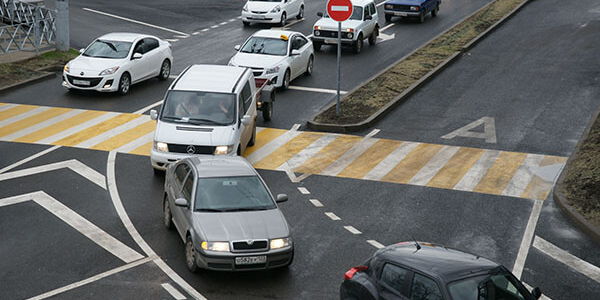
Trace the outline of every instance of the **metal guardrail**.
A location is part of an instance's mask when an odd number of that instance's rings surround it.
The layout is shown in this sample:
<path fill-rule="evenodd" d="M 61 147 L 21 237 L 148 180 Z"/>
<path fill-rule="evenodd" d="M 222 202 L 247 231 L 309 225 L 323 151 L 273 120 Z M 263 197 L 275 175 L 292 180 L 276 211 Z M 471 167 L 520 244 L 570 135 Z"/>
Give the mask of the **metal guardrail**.
<path fill-rule="evenodd" d="M 0 24 L 0 55 L 6 53 L 17 51 L 35 50 L 37 54 L 41 46 L 50 46 L 53 42 L 56 34 L 55 19 L 56 11 L 40 6 L 15 0 L 0 0 L 0 21 L 6 25 Z"/>

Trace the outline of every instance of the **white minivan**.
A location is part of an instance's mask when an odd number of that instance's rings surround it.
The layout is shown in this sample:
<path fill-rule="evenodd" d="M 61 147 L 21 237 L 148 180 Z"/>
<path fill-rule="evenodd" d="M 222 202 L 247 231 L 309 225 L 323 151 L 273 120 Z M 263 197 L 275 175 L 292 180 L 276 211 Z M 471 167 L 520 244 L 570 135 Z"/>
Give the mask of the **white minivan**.
<path fill-rule="evenodd" d="M 152 110 L 150 114 L 151 118 L 157 121 L 153 146 L 151 150 L 151 163 L 156 172 L 165 171 L 168 165 L 180 159 L 194 155 L 241 155 L 248 145 L 253 145 L 256 136 L 257 98 L 259 91 L 255 85 L 254 77 L 250 69 L 241 67 L 210 65 L 192 65 L 182 72 L 174 81 L 168 89 L 164 102 L 159 112 Z"/>

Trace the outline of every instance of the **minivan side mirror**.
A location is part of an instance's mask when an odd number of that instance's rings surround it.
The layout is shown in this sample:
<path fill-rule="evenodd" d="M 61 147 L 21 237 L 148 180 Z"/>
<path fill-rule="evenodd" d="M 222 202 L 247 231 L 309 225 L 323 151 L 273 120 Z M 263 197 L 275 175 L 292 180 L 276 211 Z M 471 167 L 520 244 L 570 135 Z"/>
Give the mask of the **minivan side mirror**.
<path fill-rule="evenodd" d="M 79 51 L 80 54 L 83 54 L 85 52 L 85 48 L 81 48 Z"/>
<path fill-rule="evenodd" d="M 323 13 L 322 12 L 318 12 L 317 15 L 319 17 L 323 17 Z"/>
<path fill-rule="evenodd" d="M 535 299 L 539 299 L 541 297 L 542 293 L 540 288 L 539 287 L 535 287 L 531 292 L 531 293 L 534 297 Z"/>
<path fill-rule="evenodd" d="M 150 118 L 153 120 L 157 120 L 158 116 L 158 114 L 156 110 L 152 109 L 151 111 L 150 109 Z"/>
<path fill-rule="evenodd" d="M 238 51 L 241 49 L 241 45 L 235 45 L 234 48 L 237 52 Z"/>
<path fill-rule="evenodd" d="M 301 54 L 301 52 L 297 49 L 293 49 L 290 54 L 290 56 L 296 56 Z"/>
<path fill-rule="evenodd" d="M 279 203 L 286 202 L 288 200 L 288 196 L 285 194 L 278 194 L 277 197 L 276 202 Z"/>
<path fill-rule="evenodd" d="M 140 59 L 144 56 L 140 53 L 134 53 L 132 57 L 132 60 Z"/>
<path fill-rule="evenodd" d="M 241 120 L 241 123 L 246 126 L 249 126 L 251 123 L 251 116 L 249 115 L 244 115 Z"/>
<path fill-rule="evenodd" d="M 182 198 L 177 198 L 175 201 L 175 205 L 181 207 L 186 207 L 187 209 L 188 205 L 188 201 L 186 199 Z"/>

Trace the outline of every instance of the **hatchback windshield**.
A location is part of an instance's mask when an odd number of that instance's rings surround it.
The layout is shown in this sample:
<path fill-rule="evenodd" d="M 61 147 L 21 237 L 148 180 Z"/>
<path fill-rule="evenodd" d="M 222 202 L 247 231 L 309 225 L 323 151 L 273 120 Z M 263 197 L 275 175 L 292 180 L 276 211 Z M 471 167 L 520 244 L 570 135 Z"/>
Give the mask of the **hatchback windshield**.
<path fill-rule="evenodd" d="M 288 41 L 283 40 L 279 38 L 255 37 L 251 37 L 244 45 L 241 50 L 241 52 L 248 53 L 253 53 L 270 55 L 285 56 L 287 53 L 288 45 Z"/>
<path fill-rule="evenodd" d="M 276 208 L 276 207 L 269 193 L 258 176 L 241 176 L 237 177 L 201 178 L 197 181 L 196 197 L 194 207 L 196 211 L 222 212 L 266 210 Z"/>
<path fill-rule="evenodd" d="M 352 20 L 362 20 L 363 12 L 363 8 L 359 6 L 353 6 L 353 12 L 349 19 Z M 328 14 L 326 12 L 324 15 L 325 18 L 329 18 Z"/>
<path fill-rule="evenodd" d="M 195 125 L 229 125 L 234 123 L 235 115 L 235 94 L 189 91 L 180 91 L 174 90 L 169 92 L 166 99 L 161 117 L 161 121 L 187 123 Z"/>
<path fill-rule="evenodd" d="M 517 280 L 506 274 L 501 274 L 484 275 L 465 279 L 448 284 L 448 288 L 453 300 L 497 300 L 501 299 L 512 300 L 528 300 L 531 298 L 526 296 L 528 292 L 522 290 L 522 287 L 515 281 Z"/>
<path fill-rule="evenodd" d="M 102 58 L 121 59 L 127 57 L 130 48 L 133 43 L 127 42 L 114 41 L 104 40 L 96 40 L 89 46 L 83 54 L 83 56 L 89 57 Z"/>
<path fill-rule="evenodd" d="M 250 0 L 250 2 L 281 2 L 281 0 Z"/>

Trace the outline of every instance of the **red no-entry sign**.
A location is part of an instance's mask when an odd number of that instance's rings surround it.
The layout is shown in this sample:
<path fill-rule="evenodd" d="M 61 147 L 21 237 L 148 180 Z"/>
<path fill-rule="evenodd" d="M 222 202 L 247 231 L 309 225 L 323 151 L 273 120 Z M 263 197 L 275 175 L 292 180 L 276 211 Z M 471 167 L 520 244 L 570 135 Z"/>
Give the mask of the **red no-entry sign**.
<path fill-rule="evenodd" d="M 353 6 L 351 0 L 329 0 L 327 4 L 327 12 L 330 17 L 335 21 L 342 22 L 350 18 L 353 12 Z"/>

